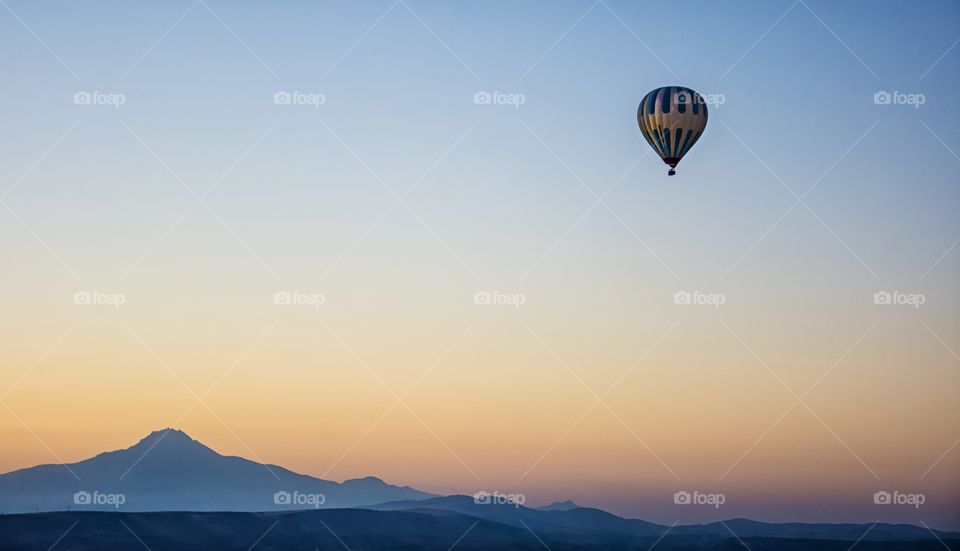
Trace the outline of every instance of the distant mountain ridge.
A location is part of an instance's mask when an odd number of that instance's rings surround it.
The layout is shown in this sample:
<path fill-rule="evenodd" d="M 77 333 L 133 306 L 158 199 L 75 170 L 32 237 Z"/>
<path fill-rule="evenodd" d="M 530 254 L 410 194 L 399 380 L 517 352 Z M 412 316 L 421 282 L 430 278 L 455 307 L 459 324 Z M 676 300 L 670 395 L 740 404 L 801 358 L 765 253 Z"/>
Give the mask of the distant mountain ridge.
<path fill-rule="evenodd" d="M 744 519 L 735 519 L 706 524 L 665 526 L 637 519 L 626 519 L 596 508 L 582 507 L 569 507 L 567 503 L 561 503 L 560 509 L 542 508 L 529 508 L 521 505 L 478 503 L 470 496 L 453 495 L 422 500 L 385 503 L 365 508 L 388 512 L 407 512 L 434 514 L 441 511 L 459 514 L 514 527 L 529 528 L 538 533 L 566 534 L 571 541 L 621 543 L 669 533 L 674 536 L 696 538 L 730 538 L 731 530 L 740 538 L 788 539 L 845 542 L 849 543 L 859 540 L 866 542 L 901 542 L 931 540 L 960 540 L 960 533 L 934 530 L 908 524 L 802 523 L 768 523 Z"/>
<path fill-rule="evenodd" d="M 313 508 L 354 507 L 394 500 L 426 499 L 436 495 L 408 487 L 391 485 L 375 477 L 359 478 L 338 483 L 294 472 L 279 466 L 263 464 L 238 457 L 221 455 L 180 430 L 162 429 L 151 433 L 129 448 L 101 453 L 91 458 L 71 464 L 51 464 L 22 469 L 0 475 L 0 511 L 7 513 L 75 510 L 172 511 L 269 511 Z"/>
<path fill-rule="evenodd" d="M 560 501 L 536 509 L 513 503 L 498 503 L 463 495 L 439 496 L 404 486 L 394 486 L 372 476 L 337 483 L 239 457 L 221 455 L 177 429 L 154 431 L 129 448 L 106 452 L 76 463 L 43 465 L 0 474 L 0 548 L 5 549 L 15 534 L 49 534 L 56 538 L 76 519 L 95 519 L 105 527 L 115 524 L 103 512 L 108 511 L 133 523 L 160 522 L 156 527 L 142 526 L 146 530 L 157 530 L 158 548 L 187 549 L 189 541 L 168 538 L 163 527 L 190 524 L 192 533 L 182 536 L 215 543 L 221 529 L 243 534 L 249 523 L 287 522 L 294 541 L 316 528 L 303 528 L 310 518 L 343 523 L 342 529 L 362 539 L 373 527 L 363 524 L 366 520 L 383 523 L 373 549 L 385 541 L 406 541 L 407 536 L 423 544 L 436 529 L 456 536 L 473 523 L 493 542 L 515 548 L 538 548 L 539 541 L 528 541 L 531 531 L 557 544 L 557 549 L 612 549 L 651 544 L 663 537 L 657 549 L 739 549 L 737 540 L 729 541 L 731 530 L 740 538 L 751 538 L 752 549 L 813 549 L 843 549 L 859 539 L 858 548 L 870 549 L 870 543 L 901 542 L 907 547 L 875 547 L 885 549 L 913 549 L 937 540 L 960 541 L 960 534 L 904 524 L 765 523 L 746 519 L 733 519 L 709 524 L 664 526 L 638 519 L 626 519 L 596 508 L 582 507 L 571 501 Z M 101 532 L 85 521 L 91 541 Z M 210 520 L 209 527 L 197 522 L 201 518 Z M 117 537 L 128 537 L 124 530 Z"/>

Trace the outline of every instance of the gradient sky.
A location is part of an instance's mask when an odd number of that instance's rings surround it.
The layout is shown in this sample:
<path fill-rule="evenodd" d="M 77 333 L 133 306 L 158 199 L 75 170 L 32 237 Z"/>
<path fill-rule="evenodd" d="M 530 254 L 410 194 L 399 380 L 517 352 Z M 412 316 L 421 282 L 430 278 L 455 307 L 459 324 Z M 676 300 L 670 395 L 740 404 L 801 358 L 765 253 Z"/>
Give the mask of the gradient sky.
<path fill-rule="evenodd" d="M 0 472 L 129 446 L 150 431 L 173 425 L 218 450 L 337 480 L 368 475 L 434 492 L 521 491 L 533 505 L 563 498 L 666 524 L 743 516 L 766 520 L 904 521 L 960 530 L 960 261 L 958 221 L 960 8 L 954 1 L 685 3 L 683 9 L 629 2 L 287 2 L 4 2 L 0 9 L 0 119 L 0 255 L 0 331 Z M 671 178 L 636 130 L 635 106 L 650 88 L 679 83 L 726 100 L 711 109 L 707 132 Z M 679 490 L 725 493 L 722 509 L 673 505 Z M 926 495 L 922 508 L 873 505 L 873 493 L 883 490 Z M 722 293 L 722 307 L 676 305 L 674 292 Z M 321 307 L 273 304 L 275 291 L 323 294 Z M 320 106 L 273 104 L 277 90 L 324 95 Z M 74 304 L 76 292 L 121 294 L 122 307 Z M 522 106 L 473 104 L 478 91 L 524 95 Z M 873 304 L 879 291 L 924 295 L 923 306 Z M 474 304 L 477 291 L 523 295 L 523 306 Z M 79 91 L 124 95 L 122 106 L 74 104 Z M 880 91 L 924 95 L 922 106 L 874 104 Z"/>

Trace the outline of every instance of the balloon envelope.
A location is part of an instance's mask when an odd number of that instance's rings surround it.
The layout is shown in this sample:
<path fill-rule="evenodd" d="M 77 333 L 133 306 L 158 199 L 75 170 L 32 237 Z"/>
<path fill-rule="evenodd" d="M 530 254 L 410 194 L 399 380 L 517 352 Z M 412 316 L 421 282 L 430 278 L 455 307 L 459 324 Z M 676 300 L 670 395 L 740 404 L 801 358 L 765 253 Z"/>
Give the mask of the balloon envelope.
<path fill-rule="evenodd" d="M 645 96 L 638 107 L 637 118 L 641 132 L 649 144 L 665 163 L 671 167 L 669 174 L 674 174 L 673 169 L 701 136 L 706 126 L 708 116 L 706 104 L 702 96 L 690 88 L 678 86 L 656 88 Z"/>

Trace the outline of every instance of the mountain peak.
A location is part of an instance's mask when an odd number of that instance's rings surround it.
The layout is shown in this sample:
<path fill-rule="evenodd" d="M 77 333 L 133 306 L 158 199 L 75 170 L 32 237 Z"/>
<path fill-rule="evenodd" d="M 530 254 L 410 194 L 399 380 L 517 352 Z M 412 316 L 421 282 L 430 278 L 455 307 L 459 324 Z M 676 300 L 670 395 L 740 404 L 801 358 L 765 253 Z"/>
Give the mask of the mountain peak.
<path fill-rule="evenodd" d="M 583 507 L 571 500 L 565 500 L 563 501 L 556 501 L 546 506 L 539 507 L 540 510 L 547 511 L 567 511 Z"/>
<path fill-rule="evenodd" d="M 137 445 L 146 444 L 152 446 L 157 444 L 161 441 L 173 442 L 196 443 L 197 441 L 192 438 L 186 433 L 178 429 L 169 427 L 153 431 L 139 441 Z"/>
<path fill-rule="evenodd" d="M 155 455 L 168 455 L 188 457 L 207 456 L 215 456 L 219 454 L 181 430 L 168 427 L 151 432 L 135 444 L 125 450 L 118 450 L 123 453 L 128 453 L 132 451 L 145 456 L 149 453 L 150 459 Z"/>

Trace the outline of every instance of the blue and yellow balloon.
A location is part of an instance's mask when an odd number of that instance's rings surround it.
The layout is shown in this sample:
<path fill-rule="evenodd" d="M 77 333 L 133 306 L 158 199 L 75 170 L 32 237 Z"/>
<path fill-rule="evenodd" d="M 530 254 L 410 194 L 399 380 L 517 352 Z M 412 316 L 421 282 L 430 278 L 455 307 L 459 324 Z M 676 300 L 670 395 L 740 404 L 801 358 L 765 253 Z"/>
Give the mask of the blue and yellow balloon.
<path fill-rule="evenodd" d="M 652 148 L 670 168 L 668 175 L 674 175 L 676 166 L 702 135 L 708 119 L 707 106 L 702 96 L 690 88 L 678 86 L 669 86 L 655 89 L 647 94 L 640 103 L 637 114 L 638 125 L 642 134 Z"/>

